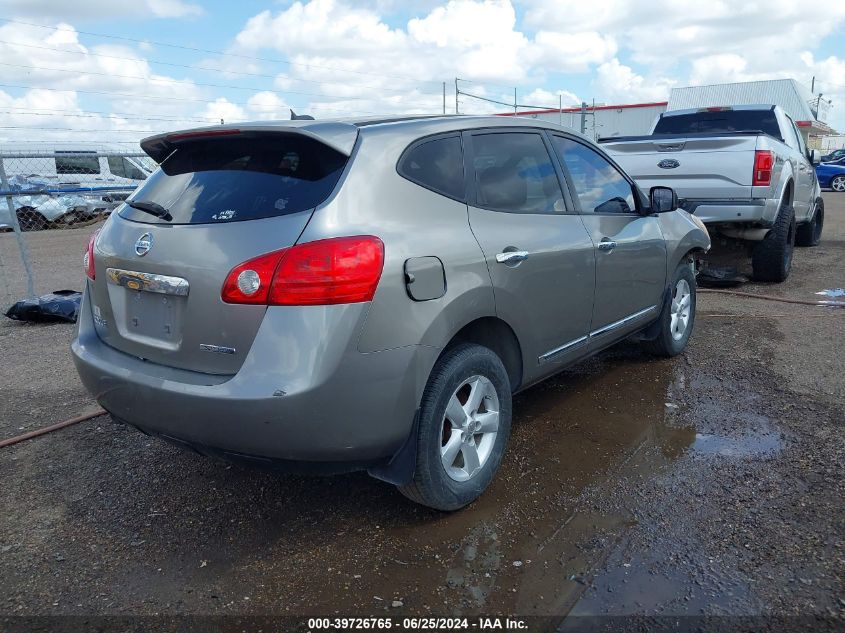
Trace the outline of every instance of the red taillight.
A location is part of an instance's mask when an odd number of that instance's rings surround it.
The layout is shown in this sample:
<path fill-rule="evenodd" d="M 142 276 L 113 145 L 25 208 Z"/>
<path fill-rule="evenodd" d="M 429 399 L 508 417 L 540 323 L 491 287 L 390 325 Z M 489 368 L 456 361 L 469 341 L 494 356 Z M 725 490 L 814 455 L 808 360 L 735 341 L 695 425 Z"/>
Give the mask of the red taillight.
<path fill-rule="evenodd" d="M 384 260 L 384 246 L 379 238 L 372 236 L 355 236 L 329 239 L 306 243 L 260 256 L 237 266 L 229 273 L 223 286 L 222 297 L 225 302 L 276 305 L 320 305 L 364 302 L 372 299 L 381 276 Z"/>
<path fill-rule="evenodd" d="M 216 130 L 203 130 L 171 134 L 166 137 L 167 141 L 172 141 L 190 139 L 196 139 L 225 136 L 240 135 L 242 130 L 229 128 L 228 129 Z"/>
<path fill-rule="evenodd" d="M 89 279 L 95 280 L 95 272 L 94 249 L 95 242 L 100 231 L 99 229 L 90 236 L 85 254 L 84 253 L 83 262 L 86 274 Z"/>
<path fill-rule="evenodd" d="M 774 160 L 772 151 L 767 150 L 757 150 L 755 153 L 754 168 L 752 182 L 752 186 L 769 186 L 771 183 L 772 171 Z"/>

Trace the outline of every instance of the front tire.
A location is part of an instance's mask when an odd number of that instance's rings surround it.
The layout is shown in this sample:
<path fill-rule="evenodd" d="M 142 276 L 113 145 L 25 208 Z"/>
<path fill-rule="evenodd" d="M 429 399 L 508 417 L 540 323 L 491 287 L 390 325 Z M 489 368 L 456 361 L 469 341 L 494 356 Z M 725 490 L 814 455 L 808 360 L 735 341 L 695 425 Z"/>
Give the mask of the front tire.
<path fill-rule="evenodd" d="M 501 463 L 510 434 L 511 422 L 511 393 L 509 377 L 499 357 L 488 348 L 473 344 L 459 344 L 445 352 L 435 365 L 423 394 L 419 420 L 417 455 L 414 478 L 410 484 L 397 487 L 403 495 L 415 502 L 438 510 L 449 511 L 464 507 L 479 497 L 492 480 Z"/>
<path fill-rule="evenodd" d="M 796 226 L 794 210 L 791 204 L 783 203 L 776 219 L 774 226 L 764 239 L 755 246 L 752 255 L 752 267 L 755 280 L 762 281 L 781 282 L 785 281 L 790 273 L 795 242 Z"/>
<path fill-rule="evenodd" d="M 670 357 L 680 354 L 685 348 L 692 333 L 695 319 L 696 301 L 696 282 L 692 263 L 686 260 L 678 265 L 672 279 L 670 290 L 671 294 L 658 319 L 659 327 L 658 335 L 653 339 L 644 342 L 644 346 L 647 351 L 657 356 Z"/>
<path fill-rule="evenodd" d="M 822 198 L 817 199 L 813 216 L 810 221 L 797 227 L 795 245 L 801 247 L 808 247 L 817 246 L 820 242 L 823 229 L 824 219 L 824 203 Z"/>
<path fill-rule="evenodd" d="M 838 175 L 831 179 L 830 185 L 832 190 L 838 192 L 845 192 L 845 176 L 841 175 Z"/>

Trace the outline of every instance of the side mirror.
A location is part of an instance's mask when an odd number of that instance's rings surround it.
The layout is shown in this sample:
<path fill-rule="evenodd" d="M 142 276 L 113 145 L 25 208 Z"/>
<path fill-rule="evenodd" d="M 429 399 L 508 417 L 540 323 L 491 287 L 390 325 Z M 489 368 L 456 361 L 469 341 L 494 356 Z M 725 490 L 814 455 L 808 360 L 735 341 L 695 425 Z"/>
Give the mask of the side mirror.
<path fill-rule="evenodd" d="M 814 149 L 809 150 L 810 158 L 812 165 L 817 165 L 821 163 L 821 151 Z"/>
<path fill-rule="evenodd" d="M 663 213 L 672 211 L 678 208 L 678 198 L 675 192 L 672 188 L 660 186 L 651 187 L 649 196 L 650 202 L 650 208 L 652 213 Z"/>

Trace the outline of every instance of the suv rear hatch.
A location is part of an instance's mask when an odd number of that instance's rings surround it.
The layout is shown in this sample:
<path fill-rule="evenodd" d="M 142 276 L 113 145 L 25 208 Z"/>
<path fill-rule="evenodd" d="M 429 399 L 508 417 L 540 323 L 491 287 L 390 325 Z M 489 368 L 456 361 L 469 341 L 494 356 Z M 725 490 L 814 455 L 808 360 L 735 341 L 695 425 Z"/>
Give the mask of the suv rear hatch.
<path fill-rule="evenodd" d="M 93 249 L 95 280 L 88 280 L 97 333 L 105 343 L 121 351 L 158 364 L 212 374 L 235 374 L 253 343 L 267 306 L 225 303 L 220 294 L 231 269 L 259 255 L 289 247 L 296 242 L 317 206 L 328 198 L 337 185 L 354 143 L 354 135 L 341 145 L 327 142 L 298 128 L 279 127 L 274 130 L 221 128 L 145 139 L 141 146 L 162 164 L 109 219 L 97 237 Z"/>

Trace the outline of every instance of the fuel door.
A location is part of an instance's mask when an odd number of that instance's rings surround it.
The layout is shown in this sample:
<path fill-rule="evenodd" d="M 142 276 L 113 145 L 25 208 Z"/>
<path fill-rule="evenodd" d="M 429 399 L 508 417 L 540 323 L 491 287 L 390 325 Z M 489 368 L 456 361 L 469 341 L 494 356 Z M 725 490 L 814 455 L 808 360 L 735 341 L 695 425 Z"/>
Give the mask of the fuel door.
<path fill-rule="evenodd" d="M 404 262 L 404 270 L 406 289 L 410 298 L 416 301 L 424 301 L 436 299 L 442 297 L 446 291 L 445 273 L 443 265 L 440 259 L 434 256 L 410 258 Z"/>

